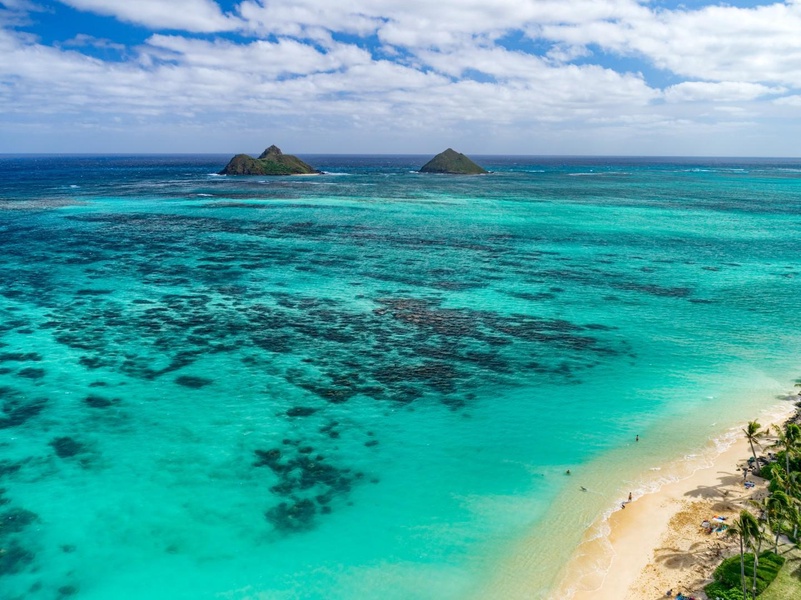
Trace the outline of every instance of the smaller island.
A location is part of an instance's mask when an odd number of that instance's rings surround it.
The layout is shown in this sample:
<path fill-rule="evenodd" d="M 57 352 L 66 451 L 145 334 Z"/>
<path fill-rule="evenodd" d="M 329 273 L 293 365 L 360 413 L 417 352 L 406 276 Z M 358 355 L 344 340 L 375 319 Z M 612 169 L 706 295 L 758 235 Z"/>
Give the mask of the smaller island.
<path fill-rule="evenodd" d="M 448 148 L 433 158 L 420 169 L 420 173 L 470 174 L 485 174 L 489 172 L 478 165 L 465 155 Z"/>
<path fill-rule="evenodd" d="M 317 174 L 322 173 L 293 155 L 285 155 L 276 145 L 271 145 L 256 159 L 246 154 L 239 154 L 233 157 L 219 174 L 224 175 L 265 175 L 272 176 Z"/>

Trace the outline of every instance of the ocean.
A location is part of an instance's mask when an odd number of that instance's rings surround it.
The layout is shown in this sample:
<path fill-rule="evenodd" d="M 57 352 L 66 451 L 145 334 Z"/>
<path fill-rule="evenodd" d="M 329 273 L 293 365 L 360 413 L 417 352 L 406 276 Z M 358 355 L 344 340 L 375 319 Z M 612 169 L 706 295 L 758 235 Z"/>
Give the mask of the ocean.
<path fill-rule="evenodd" d="M 493 172 L 479 177 L 417 174 L 427 156 L 301 156 L 326 174 L 288 178 L 218 176 L 229 156 L 0 156 L 0 597 L 11 599 L 456 599 L 493 596 L 493 581 L 508 580 L 519 598 L 547 598 L 586 530 L 625 495 L 658 486 L 662 466 L 677 458 L 698 456 L 713 438 L 722 442 L 731 428 L 779 402 L 801 372 L 801 159 L 472 157 Z"/>

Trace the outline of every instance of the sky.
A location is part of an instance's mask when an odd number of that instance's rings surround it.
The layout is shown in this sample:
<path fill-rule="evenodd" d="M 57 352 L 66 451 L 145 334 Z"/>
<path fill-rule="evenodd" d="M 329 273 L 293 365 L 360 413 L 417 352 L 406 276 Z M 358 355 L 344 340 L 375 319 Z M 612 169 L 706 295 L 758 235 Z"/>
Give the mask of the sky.
<path fill-rule="evenodd" d="M 200 153 L 259 152 L 273 143 L 290 153 L 429 154 L 451 147 L 471 154 L 718 156 L 801 156 L 801 0 L 784 1 L 529 0 L 0 0 L 0 153 Z"/>

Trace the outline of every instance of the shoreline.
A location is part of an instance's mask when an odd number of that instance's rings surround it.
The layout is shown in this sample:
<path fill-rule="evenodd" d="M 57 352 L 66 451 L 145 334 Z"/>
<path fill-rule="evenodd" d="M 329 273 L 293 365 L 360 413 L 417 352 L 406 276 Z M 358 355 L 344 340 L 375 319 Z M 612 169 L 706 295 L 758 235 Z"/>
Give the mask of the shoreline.
<path fill-rule="evenodd" d="M 681 471 L 693 464 L 690 471 L 606 512 L 589 527 L 578 547 L 562 570 L 556 586 L 549 598 L 563 600 L 616 600 L 620 597 L 646 599 L 664 598 L 667 590 L 702 597 L 702 587 L 710 580 L 712 572 L 722 559 L 732 554 L 735 542 L 723 533 L 706 533 L 700 523 L 718 515 L 730 520 L 753 499 L 759 499 L 767 493 L 765 481 L 749 473 L 747 480 L 754 482 L 754 487 L 745 488 L 741 465 L 752 455 L 745 436 L 737 436 L 739 426 L 726 431 L 721 449 L 721 438 L 710 439 L 702 456 L 710 455 L 708 459 L 675 460 L 671 468 Z M 796 413 L 795 401 L 800 397 L 794 396 L 766 410 L 756 419 L 764 430 L 784 423 Z"/>

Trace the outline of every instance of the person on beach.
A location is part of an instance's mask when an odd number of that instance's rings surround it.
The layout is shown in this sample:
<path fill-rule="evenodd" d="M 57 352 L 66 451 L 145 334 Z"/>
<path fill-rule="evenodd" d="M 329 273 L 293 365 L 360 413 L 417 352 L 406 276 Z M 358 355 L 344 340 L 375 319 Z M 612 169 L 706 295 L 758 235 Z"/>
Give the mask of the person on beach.
<path fill-rule="evenodd" d="M 628 502 L 632 502 L 632 494 L 630 491 L 628 497 Z"/>

